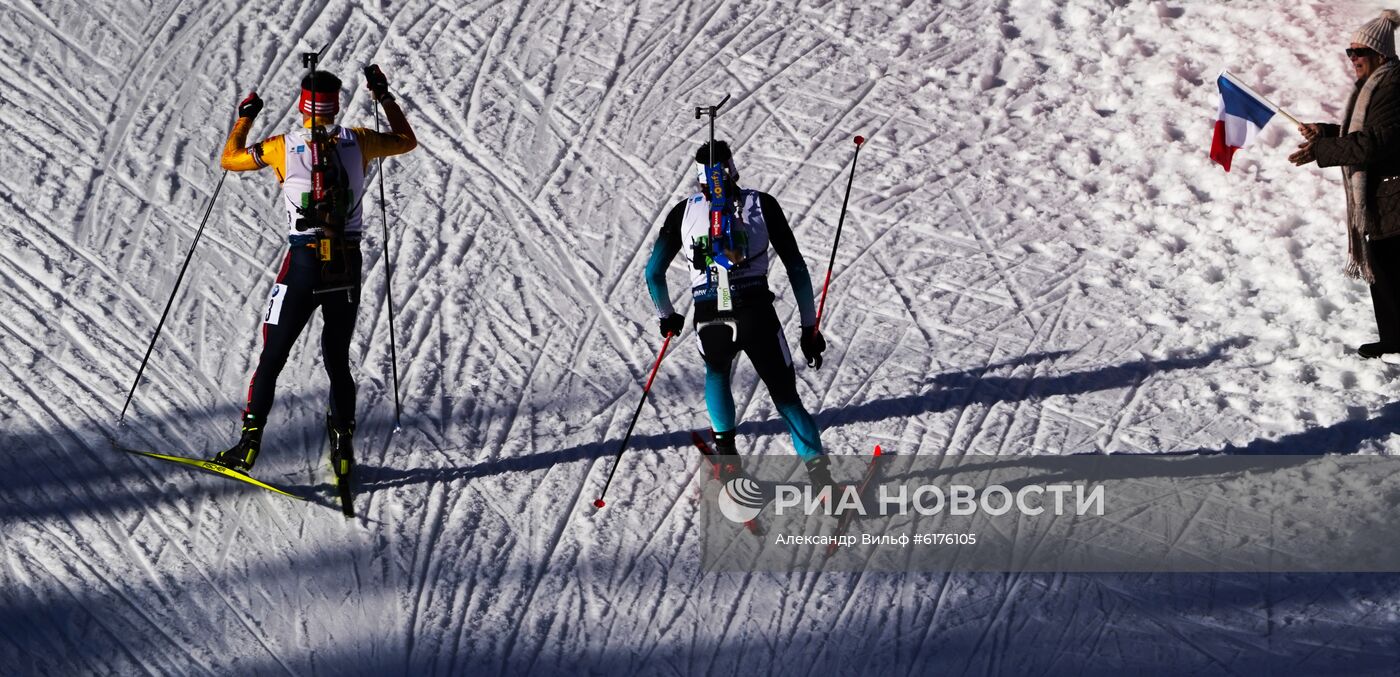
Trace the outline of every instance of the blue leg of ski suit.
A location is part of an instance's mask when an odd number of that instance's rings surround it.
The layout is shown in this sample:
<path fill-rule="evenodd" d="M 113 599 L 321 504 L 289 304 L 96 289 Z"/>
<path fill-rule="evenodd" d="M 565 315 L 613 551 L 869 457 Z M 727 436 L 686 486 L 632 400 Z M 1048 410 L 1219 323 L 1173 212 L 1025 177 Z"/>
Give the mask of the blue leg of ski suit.
<path fill-rule="evenodd" d="M 789 431 L 796 452 L 805 461 L 815 458 L 823 453 L 816 423 L 801 402 L 796 389 L 796 380 L 789 349 L 773 307 L 766 304 L 756 308 L 740 310 L 735 315 L 736 330 L 732 332 L 727 324 L 711 324 L 700 327 L 699 340 L 706 367 L 705 389 L 707 406 L 714 430 L 718 433 L 733 432 L 736 428 L 735 404 L 731 390 L 731 381 L 734 359 L 740 351 L 746 353 L 763 381 Z"/>

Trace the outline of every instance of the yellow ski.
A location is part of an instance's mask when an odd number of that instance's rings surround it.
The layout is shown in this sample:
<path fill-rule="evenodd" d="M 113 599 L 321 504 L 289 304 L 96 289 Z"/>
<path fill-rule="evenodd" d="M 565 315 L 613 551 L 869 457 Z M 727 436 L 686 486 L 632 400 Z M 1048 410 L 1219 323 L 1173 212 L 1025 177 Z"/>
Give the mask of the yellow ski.
<path fill-rule="evenodd" d="M 168 455 L 117 446 L 117 449 L 130 453 L 175 463 L 202 470 L 229 478 L 241 481 L 254 486 L 298 500 L 308 500 L 307 498 L 263 482 L 244 473 L 218 464 L 208 460 Z"/>

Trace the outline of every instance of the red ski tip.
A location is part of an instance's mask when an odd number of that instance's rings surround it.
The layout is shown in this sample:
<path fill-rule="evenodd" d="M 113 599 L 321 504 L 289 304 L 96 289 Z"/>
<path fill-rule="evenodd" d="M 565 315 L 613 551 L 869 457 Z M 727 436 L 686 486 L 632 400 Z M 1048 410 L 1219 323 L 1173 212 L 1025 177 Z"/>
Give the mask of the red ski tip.
<path fill-rule="evenodd" d="M 877 444 L 874 449 L 873 455 L 878 457 L 882 455 L 882 450 L 881 446 Z"/>
<path fill-rule="evenodd" d="M 595 507 L 601 509 L 606 505 L 604 500 L 601 498 L 594 500 L 593 504 Z"/>
<path fill-rule="evenodd" d="M 854 142 L 857 146 L 862 145 L 865 141 L 865 137 L 858 135 L 854 137 Z"/>

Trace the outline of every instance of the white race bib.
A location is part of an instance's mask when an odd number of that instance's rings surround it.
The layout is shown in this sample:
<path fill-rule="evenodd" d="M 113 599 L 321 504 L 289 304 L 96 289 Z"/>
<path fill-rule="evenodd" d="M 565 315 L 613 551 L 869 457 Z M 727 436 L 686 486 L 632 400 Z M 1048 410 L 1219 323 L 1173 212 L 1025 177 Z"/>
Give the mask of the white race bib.
<path fill-rule="evenodd" d="M 280 318 L 280 314 L 288 287 L 284 284 L 275 284 L 270 292 L 264 324 L 278 325 Z"/>

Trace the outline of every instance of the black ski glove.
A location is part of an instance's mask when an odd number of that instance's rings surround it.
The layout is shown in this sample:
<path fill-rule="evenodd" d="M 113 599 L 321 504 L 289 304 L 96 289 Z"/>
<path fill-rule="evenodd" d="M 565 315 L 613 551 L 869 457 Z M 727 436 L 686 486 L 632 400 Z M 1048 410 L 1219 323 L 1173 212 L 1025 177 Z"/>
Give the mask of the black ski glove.
<path fill-rule="evenodd" d="M 809 367 L 819 369 L 823 363 L 822 353 L 826 350 L 826 341 L 816 326 L 802 328 L 800 346 Z"/>
<path fill-rule="evenodd" d="M 364 69 L 367 90 L 371 92 L 373 98 L 377 101 L 383 103 L 386 97 L 390 97 L 388 90 L 388 83 L 386 77 L 377 65 L 370 65 Z"/>
<path fill-rule="evenodd" d="M 238 106 L 238 116 L 241 117 L 255 118 L 263 108 L 263 102 L 255 92 L 251 92 Z"/>
<path fill-rule="evenodd" d="M 678 336 L 683 330 L 685 323 L 685 316 L 674 312 L 669 315 L 661 319 L 659 323 L 660 333 L 663 338 L 672 335 Z"/>

